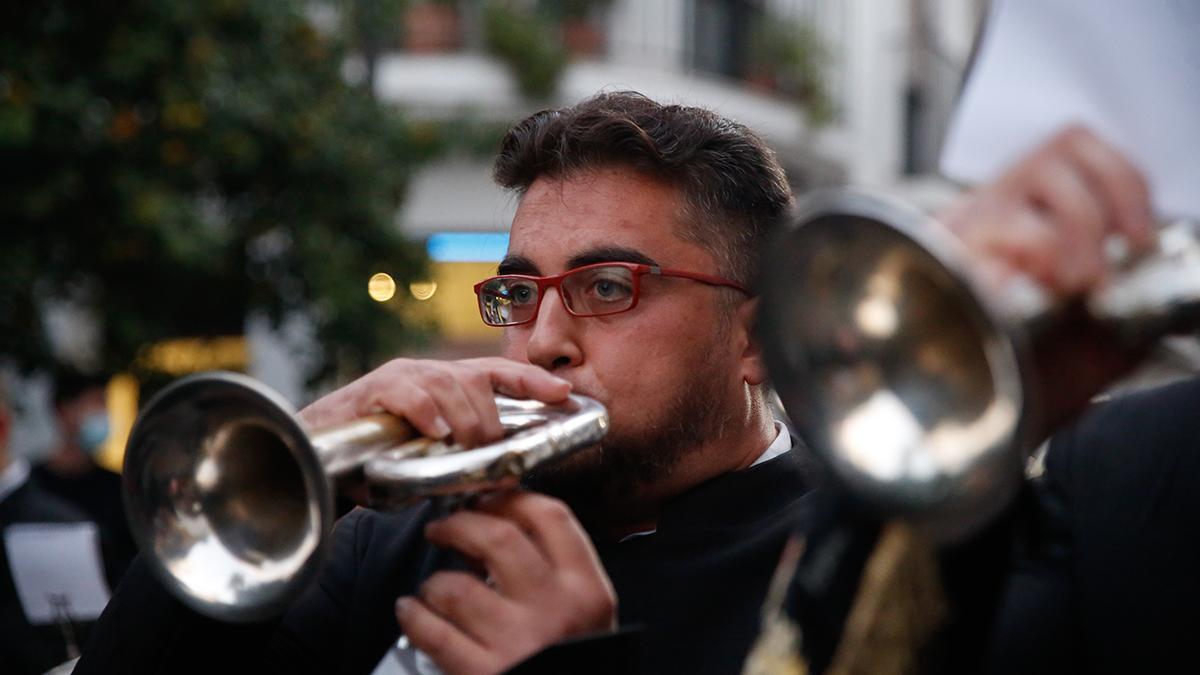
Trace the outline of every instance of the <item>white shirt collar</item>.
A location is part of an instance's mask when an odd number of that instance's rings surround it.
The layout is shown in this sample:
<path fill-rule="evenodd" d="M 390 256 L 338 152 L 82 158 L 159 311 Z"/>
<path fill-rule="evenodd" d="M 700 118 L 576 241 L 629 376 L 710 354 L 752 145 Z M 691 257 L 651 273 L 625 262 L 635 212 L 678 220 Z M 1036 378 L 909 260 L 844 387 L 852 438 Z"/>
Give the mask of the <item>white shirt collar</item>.
<path fill-rule="evenodd" d="M 791 449 L 791 443 L 790 434 L 786 433 L 782 424 L 777 420 L 774 422 L 776 430 L 776 436 L 774 440 L 750 466 L 754 466 L 761 464 L 785 453 Z"/>
<path fill-rule="evenodd" d="M 2 471 L 0 471 L 0 502 L 4 501 L 11 494 L 24 484 L 28 478 L 30 471 L 30 465 L 25 459 L 15 459 Z"/>

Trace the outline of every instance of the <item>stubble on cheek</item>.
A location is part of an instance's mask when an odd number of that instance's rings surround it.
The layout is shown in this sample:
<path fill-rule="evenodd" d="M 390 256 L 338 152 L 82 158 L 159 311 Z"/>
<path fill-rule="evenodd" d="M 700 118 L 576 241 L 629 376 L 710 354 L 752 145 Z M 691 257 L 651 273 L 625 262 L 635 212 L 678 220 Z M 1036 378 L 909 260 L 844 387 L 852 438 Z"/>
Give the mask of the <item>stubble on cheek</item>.
<path fill-rule="evenodd" d="M 525 478 L 527 487 L 552 495 L 568 503 L 585 523 L 600 522 L 640 508 L 633 500 L 639 495 L 656 492 L 655 487 L 671 474 L 685 457 L 703 443 L 720 440 L 729 428 L 730 412 L 717 382 L 697 371 L 683 381 L 673 383 L 664 400 L 649 404 L 641 400 L 635 408 L 623 407 L 614 414 L 609 433 L 599 445 L 582 450 L 563 460 L 537 470 Z"/>

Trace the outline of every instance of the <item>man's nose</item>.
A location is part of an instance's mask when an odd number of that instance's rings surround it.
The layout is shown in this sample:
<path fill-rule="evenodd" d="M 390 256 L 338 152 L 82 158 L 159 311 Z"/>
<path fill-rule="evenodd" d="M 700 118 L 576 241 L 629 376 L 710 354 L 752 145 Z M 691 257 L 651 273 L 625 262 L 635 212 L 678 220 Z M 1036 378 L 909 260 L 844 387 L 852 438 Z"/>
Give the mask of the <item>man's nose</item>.
<path fill-rule="evenodd" d="M 564 306 L 559 290 L 554 288 L 548 288 L 542 298 L 537 317 L 533 322 L 526 348 L 529 362 L 552 372 L 556 370 L 576 366 L 582 363 L 583 355 L 578 340 L 577 332 L 579 319 L 569 314 Z"/>

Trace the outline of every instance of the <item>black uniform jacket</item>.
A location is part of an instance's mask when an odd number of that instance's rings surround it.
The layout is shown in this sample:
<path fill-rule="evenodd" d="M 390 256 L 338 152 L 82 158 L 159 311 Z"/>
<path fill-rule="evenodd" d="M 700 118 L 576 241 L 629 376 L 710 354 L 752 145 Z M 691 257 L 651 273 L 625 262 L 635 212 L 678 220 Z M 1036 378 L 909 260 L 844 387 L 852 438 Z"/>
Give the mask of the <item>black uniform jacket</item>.
<path fill-rule="evenodd" d="M 788 534 L 802 525 L 818 473 L 805 452 L 797 449 L 746 470 L 722 475 L 680 496 L 665 508 L 655 533 L 613 543 L 597 542 L 599 554 L 617 592 L 622 631 L 618 634 L 551 647 L 516 669 L 522 672 L 570 672 L 737 673 L 759 628 L 759 613 L 768 583 Z M 428 504 L 392 515 L 359 508 L 342 519 L 335 528 L 333 554 L 318 583 L 297 601 L 281 621 L 247 625 L 220 624 L 190 611 L 164 591 L 141 558 L 130 569 L 98 625 L 76 673 L 168 673 L 203 672 L 370 673 L 399 635 L 393 607 L 398 596 L 412 594 L 430 572 L 445 565 L 446 557 L 427 543 L 421 530 L 432 514 Z"/>
<path fill-rule="evenodd" d="M 1200 377 L 1116 399 L 1094 407 L 1077 424 L 1054 438 L 1046 455 L 1044 474 L 1034 482 L 1035 509 L 1033 536 L 1027 537 L 1007 586 L 992 660 L 994 673 L 1131 673 L 1194 672 L 1199 668 L 1196 645 L 1200 637 Z"/>

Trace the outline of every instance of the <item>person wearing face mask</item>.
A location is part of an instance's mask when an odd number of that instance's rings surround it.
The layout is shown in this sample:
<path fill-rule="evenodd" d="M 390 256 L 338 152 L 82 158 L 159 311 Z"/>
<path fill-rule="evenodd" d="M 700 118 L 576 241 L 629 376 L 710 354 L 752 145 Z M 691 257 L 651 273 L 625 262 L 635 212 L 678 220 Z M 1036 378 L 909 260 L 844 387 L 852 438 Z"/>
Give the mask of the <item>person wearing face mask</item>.
<path fill-rule="evenodd" d="M 120 475 L 97 465 L 95 458 L 109 434 L 109 418 L 106 403 L 106 377 L 64 370 L 55 379 L 54 408 L 59 430 L 59 442 L 44 462 L 32 469 L 33 479 L 47 491 L 75 505 L 99 525 L 104 553 L 106 573 L 109 583 L 115 586 L 136 553 L 136 547 L 126 521 L 122 502 Z"/>

